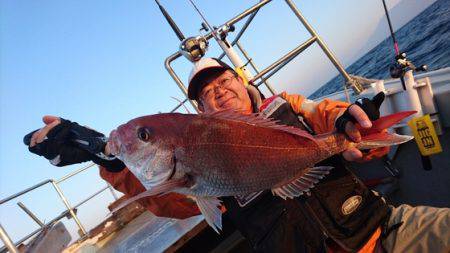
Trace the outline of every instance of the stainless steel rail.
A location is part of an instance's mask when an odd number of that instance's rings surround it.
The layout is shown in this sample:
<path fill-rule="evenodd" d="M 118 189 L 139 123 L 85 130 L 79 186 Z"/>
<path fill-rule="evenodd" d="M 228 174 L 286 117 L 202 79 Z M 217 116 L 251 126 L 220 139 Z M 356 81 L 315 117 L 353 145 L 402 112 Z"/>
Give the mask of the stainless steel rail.
<path fill-rule="evenodd" d="M 22 202 L 18 202 L 17 205 L 36 222 L 40 227 L 44 227 L 45 225 L 44 223 L 37 218 L 38 217 L 34 215 Z"/>
<path fill-rule="evenodd" d="M 321 38 L 308 22 L 303 16 L 301 13 L 292 1 L 293 0 L 285 0 L 288 5 L 311 35 L 317 39 L 317 42 L 329 59 L 340 73 L 342 74 L 345 80 L 349 83 L 353 81 L 342 65 L 337 59 Z M 361 91 L 362 93 L 362 87 L 360 87 L 355 83 L 352 88 L 354 88 L 355 92 L 359 94 Z M 349 95 L 347 91 L 347 85 L 344 85 L 344 89 L 346 92 L 347 101 L 350 101 Z"/>
<path fill-rule="evenodd" d="M 46 184 L 51 182 L 53 180 L 46 180 L 39 183 L 22 191 L 12 195 L 2 200 L 0 200 L 0 205 L 9 201 L 15 198 L 33 190 L 42 186 Z"/>
<path fill-rule="evenodd" d="M 261 73 L 260 72 L 260 71 L 255 64 L 252 58 L 250 58 L 248 54 L 245 49 L 244 49 L 239 41 L 237 41 L 236 45 L 238 48 L 242 53 L 248 62 L 252 67 L 257 74 Z M 276 93 L 276 92 L 272 87 L 267 81 L 266 79 L 263 79 L 263 81 L 265 85 L 271 93 L 273 95 L 277 94 Z"/>
<path fill-rule="evenodd" d="M 8 248 L 9 251 L 14 252 L 15 244 L 18 245 L 30 238 L 41 231 L 46 227 L 61 219 L 65 217 L 72 217 L 78 227 L 81 234 L 80 236 L 85 236 L 87 233 L 84 227 L 79 219 L 76 214 L 76 209 L 80 206 L 106 190 L 109 189 L 116 200 L 118 199 L 113 190 L 111 186 L 108 184 L 104 187 L 72 207 L 59 186 L 60 183 L 94 166 L 96 164 L 91 164 L 68 174 L 57 180 L 49 179 L 41 182 L 24 190 L 10 196 L 4 199 L 0 200 L 0 205 L 27 193 L 33 190 L 43 186 L 49 183 L 51 184 L 64 204 L 67 210 L 47 223 L 45 224 L 38 219 L 22 202 L 18 202 L 19 207 L 23 209 L 33 220 L 39 224 L 40 228 L 37 229 L 18 241 L 14 244 L 5 230 L 0 226 L 0 236 L 6 247 L 1 248 L 0 251 L 1 252 Z M 14 247 L 14 248 L 10 248 L 10 241 Z"/>
<path fill-rule="evenodd" d="M 58 216 L 51 220 L 45 224 L 44 223 L 44 228 L 49 226 L 56 222 L 56 221 L 60 220 L 65 217 L 68 217 L 70 214 L 68 210 L 66 210 Z M 43 228 L 39 228 L 22 238 L 16 242 L 15 241 L 15 245 L 19 245 L 30 238 L 38 233 L 43 230 Z M 6 247 L 4 247 L 0 249 L 0 252 L 3 252 L 5 248 Z"/>
<path fill-rule="evenodd" d="M 18 253 L 19 251 L 16 247 L 9 236 L 1 225 L 0 223 L 0 237 L 4 243 L 6 248 L 12 253 Z"/>
<path fill-rule="evenodd" d="M 250 24 L 253 20 L 257 13 L 258 13 L 259 9 L 258 9 L 250 15 L 250 16 L 239 32 L 236 36 L 231 43 L 231 46 L 233 46 L 237 44 L 239 40 Z M 225 55 L 224 51 L 218 58 L 218 59 L 222 59 Z"/>
<path fill-rule="evenodd" d="M 80 220 L 78 218 L 74 210 L 70 205 L 70 204 L 65 196 L 59 186 L 56 182 L 52 180 L 52 184 L 61 199 L 69 212 L 79 228 L 83 236 L 84 235 L 86 234 L 86 231 Z"/>
<path fill-rule="evenodd" d="M 165 67 L 168 72 L 177 85 L 187 98 L 187 89 L 181 80 L 177 75 L 173 69 L 171 65 L 172 62 L 181 56 L 181 53 L 177 52 L 168 57 L 165 61 Z M 273 0 L 262 0 L 262 1 L 249 8 L 235 17 L 223 24 L 229 26 L 233 25 L 249 15 L 256 12 L 262 7 Z M 199 112 L 196 101 L 188 100 L 198 113 Z M 245 30 L 248 25 L 251 21 L 255 15 L 250 16 L 250 21 L 246 21 L 249 23 L 241 30 L 242 33 L 237 37 L 240 37 Z M 213 32 L 211 31 L 204 36 L 207 40 L 213 38 Z M 182 101 L 184 102 L 178 104 L 175 108 L 170 111 L 173 112 L 179 108 L 186 100 Z"/>
<path fill-rule="evenodd" d="M 251 81 L 253 83 L 258 79 L 262 77 L 270 71 L 274 69 L 278 66 L 282 64 L 286 61 L 288 60 L 292 60 L 294 55 L 297 55 L 303 51 L 316 41 L 317 37 L 312 37 L 294 49 L 276 61 L 256 75 Z"/>
<path fill-rule="evenodd" d="M 177 52 L 166 58 L 165 63 L 166 70 L 167 70 L 180 89 L 184 94 L 186 97 L 187 98 L 188 97 L 187 93 L 187 89 L 184 85 L 180 78 L 177 75 L 173 69 L 171 65 L 171 64 L 173 61 L 181 56 L 181 52 Z M 189 101 L 198 113 L 199 111 L 197 105 L 195 101 L 189 100 Z M 177 108 L 172 110 L 173 111 L 175 111 L 180 105 L 181 107 L 181 103 L 180 103 Z"/>
<path fill-rule="evenodd" d="M 105 187 L 99 190 L 84 200 L 77 204 L 73 207 L 75 209 L 79 207 L 80 206 L 93 198 L 101 193 L 107 189 L 109 189 L 109 186 L 105 186 Z"/>
<path fill-rule="evenodd" d="M 254 63 L 239 43 L 240 38 L 246 30 L 261 7 L 264 6 L 272 0 L 263 0 L 223 24 L 229 26 L 233 25 L 249 15 L 251 15 L 246 22 L 231 44 L 232 46 L 237 44 L 239 49 L 251 65 L 257 75 L 250 81 L 254 83 L 257 79 L 261 78 L 260 82 L 255 85 L 258 86 L 264 82 L 269 91 L 273 94 L 277 92 L 265 81 L 276 73 L 304 50 L 316 41 L 317 43 L 328 58 L 345 79 L 344 89 L 347 101 L 350 101 L 350 96 L 348 92 L 348 86 L 351 86 L 356 94 L 358 94 L 364 89 L 357 80 L 353 80 L 321 38 L 303 16 L 292 0 L 284 0 L 310 34 L 312 37 L 308 40 L 275 62 L 265 69 L 259 72 Z M 187 98 L 187 89 L 183 83 L 174 71 L 170 64 L 182 55 L 178 51 L 166 59 L 165 64 L 167 70 Z M 179 104 L 170 112 L 174 112 L 177 109 L 189 99 L 186 99 Z M 213 30 L 204 36 L 208 40 L 213 37 Z M 195 102 L 189 100 L 193 107 L 199 112 Z M 219 57 L 220 59 L 226 54 L 222 53 Z"/>
<path fill-rule="evenodd" d="M 75 171 L 70 173 L 55 181 L 56 184 L 58 184 L 73 176 L 82 172 L 92 167 L 97 164 L 92 163 L 80 169 L 76 170 Z"/>

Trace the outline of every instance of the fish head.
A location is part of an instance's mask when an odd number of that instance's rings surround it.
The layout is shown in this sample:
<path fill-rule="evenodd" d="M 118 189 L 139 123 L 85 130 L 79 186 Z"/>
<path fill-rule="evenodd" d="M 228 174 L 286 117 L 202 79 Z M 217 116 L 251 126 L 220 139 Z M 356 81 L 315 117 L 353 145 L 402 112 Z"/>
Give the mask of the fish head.
<path fill-rule="evenodd" d="M 110 133 L 108 144 L 111 154 L 120 159 L 127 167 L 143 184 L 146 188 L 150 188 L 163 182 L 168 180 L 174 172 L 175 168 L 173 150 L 174 144 L 173 142 L 174 138 L 170 128 L 164 118 L 157 115 L 151 115 L 134 119 L 125 124 L 121 125 Z"/>

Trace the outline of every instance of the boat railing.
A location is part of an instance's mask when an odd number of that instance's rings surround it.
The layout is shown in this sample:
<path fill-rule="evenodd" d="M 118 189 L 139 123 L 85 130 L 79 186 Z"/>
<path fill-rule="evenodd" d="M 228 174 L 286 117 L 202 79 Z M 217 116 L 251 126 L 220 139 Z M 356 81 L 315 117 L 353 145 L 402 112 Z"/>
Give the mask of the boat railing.
<path fill-rule="evenodd" d="M 242 35 L 250 24 L 257 13 L 261 8 L 272 0 L 261 0 L 260 2 L 249 8 L 236 16 L 225 23 L 222 27 L 228 27 L 232 26 L 246 17 L 249 16 L 247 20 L 235 38 L 231 43 L 231 47 L 236 46 L 245 58 L 248 64 L 252 67 L 256 74 L 249 82 L 258 87 L 263 83 L 272 95 L 276 94 L 275 89 L 266 81 L 306 49 L 316 42 L 335 67 L 345 79 L 344 91 L 348 102 L 350 98 L 347 87 L 351 87 L 356 93 L 360 93 L 363 89 L 359 82 L 351 77 L 344 68 L 314 29 L 308 22 L 296 6 L 291 0 L 284 0 L 290 9 L 303 25 L 310 34 L 311 37 L 277 60 L 264 69 L 260 71 L 256 66 L 253 59 L 249 56 L 239 40 Z M 178 51 L 167 57 L 165 61 L 165 66 L 170 75 L 184 94 L 186 98 L 179 103 L 171 112 L 175 111 L 185 103 L 189 101 L 194 108 L 198 111 L 196 102 L 187 99 L 187 91 L 186 87 L 172 67 L 171 64 L 183 54 Z M 213 38 L 213 30 L 203 37 L 207 40 Z M 223 59 L 225 52 L 218 57 Z"/>
<path fill-rule="evenodd" d="M 18 241 L 14 242 L 0 223 L 0 237 L 6 246 L 0 248 L 0 252 L 4 252 L 7 248 L 11 252 L 19 252 L 17 246 L 24 242 L 56 222 L 66 217 L 67 219 L 73 218 L 79 230 L 80 239 L 87 235 L 87 231 L 76 214 L 79 207 L 92 199 L 104 191 L 109 189 L 115 200 L 119 199 L 111 185 L 108 184 L 75 205 L 72 206 L 62 190 L 60 186 L 61 183 L 83 172 L 92 167 L 96 167 L 94 163 L 92 163 L 84 167 L 74 171 L 56 180 L 54 179 L 48 179 L 10 196 L 1 200 L 0 201 L 0 206 L 23 195 L 49 184 L 52 185 L 58 196 L 65 206 L 66 210 L 46 223 L 43 222 L 37 218 L 37 216 L 22 203 L 18 201 L 17 205 L 34 221 L 39 225 L 39 228 L 33 231 Z"/>

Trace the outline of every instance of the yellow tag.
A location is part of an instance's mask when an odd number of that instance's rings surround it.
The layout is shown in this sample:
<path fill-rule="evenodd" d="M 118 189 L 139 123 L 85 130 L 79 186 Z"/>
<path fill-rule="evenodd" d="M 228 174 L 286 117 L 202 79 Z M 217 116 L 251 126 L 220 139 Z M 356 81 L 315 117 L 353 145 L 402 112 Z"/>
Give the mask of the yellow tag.
<path fill-rule="evenodd" d="M 429 115 L 427 115 L 420 117 L 411 119 L 408 123 L 409 126 L 412 130 L 417 144 L 419 148 L 420 152 L 423 156 L 427 156 L 438 153 L 442 152 L 442 148 Z"/>
<path fill-rule="evenodd" d="M 240 68 L 235 68 L 235 72 L 243 79 L 244 86 L 247 87 L 248 83 L 248 81 L 242 69 Z"/>

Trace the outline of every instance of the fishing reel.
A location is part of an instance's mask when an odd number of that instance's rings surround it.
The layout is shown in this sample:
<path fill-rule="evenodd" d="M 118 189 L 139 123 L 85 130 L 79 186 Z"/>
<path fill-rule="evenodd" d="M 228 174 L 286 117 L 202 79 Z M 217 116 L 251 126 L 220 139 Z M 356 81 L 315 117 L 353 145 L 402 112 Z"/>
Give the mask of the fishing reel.
<path fill-rule="evenodd" d="M 192 62 L 198 61 L 199 60 L 205 55 L 208 48 L 208 41 L 202 36 L 197 36 L 195 37 L 190 37 L 185 39 L 181 42 L 179 52 L 185 57 Z"/>
<path fill-rule="evenodd" d="M 216 32 L 221 40 L 224 41 L 225 41 L 228 34 L 228 33 L 236 31 L 235 30 L 235 26 L 233 25 L 224 25 L 216 29 Z"/>
<path fill-rule="evenodd" d="M 399 78 L 403 76 L 404 76 L 405 72 L 409 70 L 417 71 L 417 72 L 421 71 L 425 71 L 429 70 L 427 65 L 422 65 L 418 67 L 417 67 L 410 61 L 406 58 L 406 53 L 402 52 L 395 57 L 396 62 L 389 67 L 390 74 L 392 78 Z"/>

